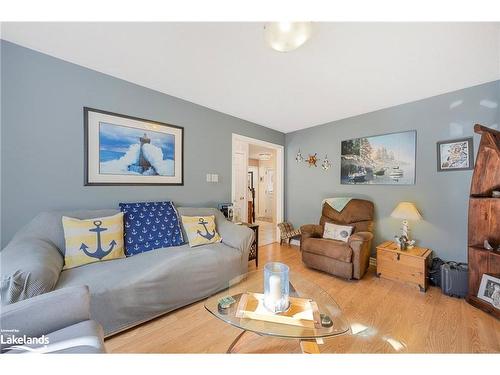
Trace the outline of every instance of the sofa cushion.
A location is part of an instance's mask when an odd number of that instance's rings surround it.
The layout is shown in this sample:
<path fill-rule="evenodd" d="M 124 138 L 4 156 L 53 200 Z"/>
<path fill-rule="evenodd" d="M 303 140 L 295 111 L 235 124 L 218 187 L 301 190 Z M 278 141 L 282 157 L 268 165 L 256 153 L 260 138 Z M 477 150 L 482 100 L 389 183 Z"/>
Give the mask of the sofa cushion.
<path fill-rule="evenodd" d="M 95 262 L 117 259 L 125 257 L 124 251 L 123 230 L 123 213 L 118 213 L 112 216 L 89 219 L 84 220 L 63 216 L 62 221 L 65 238 L 65 246 L 64 269 L 68 269 Z"/>
<path fill-rule="evenodd" d="M 185 245 L 163 249 L 158 249 L 110 262 L 99 262 L 68 270 L 62 271 L 56 289 L 80 285 L 88 285 L 91 295 L 91 317 L 103 326 L 106 336 L 204 298 L 227 286 L 228 281 L 240 275 L 242 254 L 239 250 L 228 246 L 223 243 L 217 243 L 193 248 Z M 248 254 L 245 262 L 248 263 Z"/>
<path fill-rule="evenodd" d="M 345 226 L 327 222 L 324 226 L 323 238 L 330 239 L 339 240 L 345 242 L 347 242 L 352 232 L 353 228 L 352 226 Z"/>
<path fill-rule="evenodd" d="M 125 231 L 125 241 L 126 255 L 130 256 L 155 249 L 182 245 L 184 241 L 177 212 L 172 202 L 168 201 L 162 202 L 119 203 L 120 209 L 125 215 L 124 221 Z"/>
<path fill-rule="evenodd" d="M 214 214 L 207 216 L 182 216 L 182 222 L 183 226 L 187 233 L 190 247 L 193 247 L 212 243 L 221 242 L 222 240 L 216 229 L 215 218 Z"/>
<path fill-rule="evenodd" d="M 349 245 L 345 242 L 337 240 L 328 239 L 320 238 L 308 238 L 304 240 L 302 251 L 319 255 L 325 256 L 331 258 L 336 259 L 343 262 L 351 262 L 352 258 L 352 250 Z"/>

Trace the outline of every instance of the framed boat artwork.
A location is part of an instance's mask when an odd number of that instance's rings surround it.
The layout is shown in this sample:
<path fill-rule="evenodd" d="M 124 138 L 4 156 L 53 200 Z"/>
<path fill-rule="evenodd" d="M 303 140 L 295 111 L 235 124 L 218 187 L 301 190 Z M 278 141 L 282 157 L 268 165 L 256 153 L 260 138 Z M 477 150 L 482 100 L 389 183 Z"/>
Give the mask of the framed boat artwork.
<path fill-rule="evenodd" d="M 84 107 L 84 119 L 85 185 L 183 185 L 183 146 L 184 128 L 160 122 Z"/>
<path fill-rule="evenodd" d="M 416 158 L 416 130 L 346 140 L 341 142 L 341 184 L 376 184 L 399 185 L 408 185 L 415 184 Z"/>

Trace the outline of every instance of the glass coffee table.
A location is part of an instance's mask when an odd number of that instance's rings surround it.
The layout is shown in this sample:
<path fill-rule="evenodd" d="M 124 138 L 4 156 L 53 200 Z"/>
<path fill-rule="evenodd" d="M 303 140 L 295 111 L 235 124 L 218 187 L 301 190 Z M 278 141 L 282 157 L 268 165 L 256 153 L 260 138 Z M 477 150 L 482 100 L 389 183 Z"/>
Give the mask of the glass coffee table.
<path fill-rule="evenodd" d="M 302 353 L 320 353 L 318 344 L 322 344 L 322 339 L 345 334 L 350 332 L 350 327 L 341 310 L 332 297 L 319 286 L 292 272 L 289 273 L 290 287 L 290 296 L 315 303 L 316 311 L 316 318 L 306 326 L 254 319 L 241 314 L 242 307 L 248 294 L 264 292 L 264 278 L 262 270 L 248 273 L 230 281 L 227 288 L 208 298 L 205 302 L 205 308 L 217 318 L 229 324 L 242 330 L 229 347 L 226 353 L 231 353 L 234 347 L 246 332 L 251 332 L 264 336 L 271 336 L 290 339 L 299 339 Z M 222 308 L 219 304 L 220 299 L 230 296 L 236 301 L 226 308 Z"/>

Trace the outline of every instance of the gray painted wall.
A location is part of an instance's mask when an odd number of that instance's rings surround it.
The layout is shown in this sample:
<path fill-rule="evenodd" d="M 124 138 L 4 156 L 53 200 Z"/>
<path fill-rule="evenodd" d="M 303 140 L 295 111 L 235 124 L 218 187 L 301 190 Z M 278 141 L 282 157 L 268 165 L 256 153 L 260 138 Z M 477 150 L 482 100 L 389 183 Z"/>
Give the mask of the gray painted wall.
<path fill-rule="evenodd" d="M 320 215 L 320 205 L 323 198 L 338 196 L 353 196 L 372 200 L 376 207 L 376 227 L 375 244 L 393 237 L 399 230 L 401 224 L 398 220 L 390 218 L 390 214 L 399 201 L 414 201 L 425 221 L 412 225 L 414 237 L 419 240 L 419 244 L 433 249 L 443 259 L 466 261 L 467 221 L 468 197 L 472 171 L 436 172 L 436 141 L 473 135 L 473 124 L 478 123 L 489 126 L 499 124 L 500 80 L 489 83 L 418 101 L 385 109 L 287 134 L 286 139 L 286 218 L 296 226 L 308 223 L 317 223 Z M 340 185 L 340 146 L 342 140 L 360 137 L 408 130 L 417 129 L 416 185 L 406 186 L 360 185 Z M 304 155 L 316 152 L 323 158 L 326 152 L 333 163 L 333 168 L 326 172 L 319 168 L 310 168 L 305 164 L 298 165 L 294 160 L 299 147 Z M 480 135 L 474 135 L 476 152 Z M 497 107 L 490 108 L 493 102 Z"/>
<path fill-rule="evenodd" d="M 2 181 L 1 204 L 2 247 L 6 244 L 17 230 L 40 211 L 54 209 L 116 207 L 120 201 L 171 200 L 179 205 L 210 206 L 231 200 L 231 134 L 236 133 L 283 145 L 285 140 L 284 134 L 216 111 L 73 64 L 37 52 L 5 41 L 1 41 L 1 103 L 2 107 L 1 174 Z M 83 187 L 83 110 L 85 106 L 178 125 L 185 127 L 184 164 L 184 186 L 172 187 L 165 186 L 127 187 Z M 206 183 L 207 172 L 219 174 L 219 183 Z"/>

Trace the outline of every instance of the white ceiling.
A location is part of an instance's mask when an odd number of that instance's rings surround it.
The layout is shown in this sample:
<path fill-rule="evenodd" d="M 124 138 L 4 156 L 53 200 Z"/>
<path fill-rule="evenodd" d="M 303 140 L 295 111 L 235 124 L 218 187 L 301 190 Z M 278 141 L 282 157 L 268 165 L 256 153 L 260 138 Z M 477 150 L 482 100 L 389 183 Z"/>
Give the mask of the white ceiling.
<path fill-rule="evenodd" d="M 288 132 L 396 105 L 495 80 L 500 78 L 500 23 L 314 23 L 313 38 L 300 48 L 290 53 L 275 52 L 264 43 L 262 23 L 178 23 L 2 23 L 2 38 L 27 47 L 232 115 L 284 132 Z"/>

